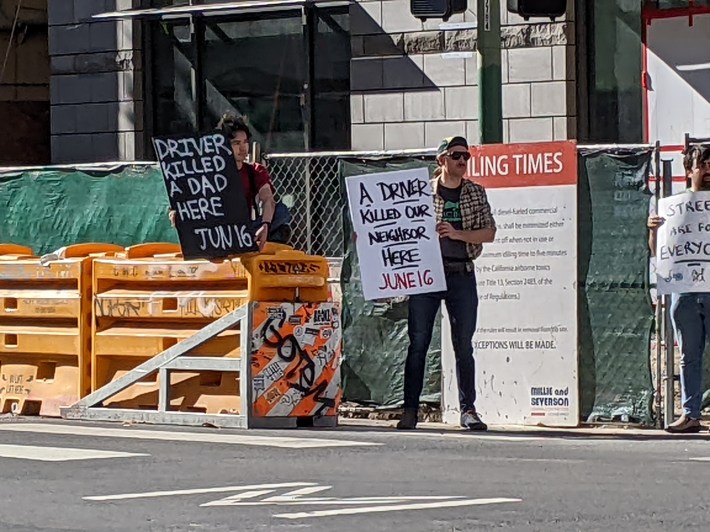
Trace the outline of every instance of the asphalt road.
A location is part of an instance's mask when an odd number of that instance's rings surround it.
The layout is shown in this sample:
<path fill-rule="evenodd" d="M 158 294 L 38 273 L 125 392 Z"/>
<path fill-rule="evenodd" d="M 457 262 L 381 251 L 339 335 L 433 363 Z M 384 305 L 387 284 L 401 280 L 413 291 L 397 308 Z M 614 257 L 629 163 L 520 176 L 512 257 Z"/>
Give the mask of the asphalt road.
<path fill-rule="evenodd" d="M 459 531 L 482 530 L 547 531 L 603 530 L 607 531 L 708 530 L 710 435 L 691 438 L 596 438 L 573 436 L 497 433 L 479 434 L 425 430 L 406 433 L 383 429 L 345 427 L 333 430 L 239 431 L 89 424 L 7 419 L 0 421 L 0 531 L 291 531 Z"/>

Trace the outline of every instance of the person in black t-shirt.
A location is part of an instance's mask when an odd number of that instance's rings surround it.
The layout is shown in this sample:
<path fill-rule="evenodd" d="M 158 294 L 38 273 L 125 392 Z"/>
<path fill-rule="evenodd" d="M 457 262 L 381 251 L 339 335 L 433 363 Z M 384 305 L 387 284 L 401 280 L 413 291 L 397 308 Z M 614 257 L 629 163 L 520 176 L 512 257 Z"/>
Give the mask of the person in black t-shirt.
<path fill-rule="evenodd" d="M 414 295 L 409 298 L 408 336 L 410 341 L 405 368 L 404 385 L 404 413 L 396 428 L 411 429 L 416 427 L 420 395 L 422 390 L 426 358 L 440 304 L 444 299 L 448 310 L 458 374 L 461 415 L 461 425 L 471 430 L 488 430 L 476 411 L 475 370 L 472 339 L 476 328 L 478 300 L 474 261 L 482 253 L 482 244 L 494 240 L 496 232 L 495 222 L 483 187 L 464 178 L 470 156 L 468 144 L 465 138 L 459 136 L 443 139 L 436 154 L 438 166 L 433 184 L 434 204 L 447 284 L 447 291 Z"/>

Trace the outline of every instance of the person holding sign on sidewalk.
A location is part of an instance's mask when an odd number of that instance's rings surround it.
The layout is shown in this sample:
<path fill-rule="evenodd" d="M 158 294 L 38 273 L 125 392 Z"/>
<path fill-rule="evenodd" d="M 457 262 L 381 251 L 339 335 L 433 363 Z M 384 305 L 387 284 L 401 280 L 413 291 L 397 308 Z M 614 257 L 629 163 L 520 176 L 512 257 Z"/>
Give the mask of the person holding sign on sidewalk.
<path fill-rule="evenodd" d="M 261 217 L 257 222 L 258 226 L 254 230 L 259 250 L 264 250 L 276 212 L 276 202 L 274 196 L 275 189 L 267 170 L 263 165 L 257 163 L 251 164 L 246 162 L 248 154 L 251 135 L 250 129 L 242 118 L 226 113 L 222 117 L 216 129 L 223 132 L 230 142 L 233 154 L 242 183 L 249 210 L 253 213 L 257 210 L 257 203 L 261 204 Z M 171 225 L 175 225 L 175 211 L 171 210 L 169 214 Z"/>
<path fill-rule="evenodd" d="M 484 187 L 464 178 L 470 156 L 466 138 L 455 136 L 443 140 L 437 150 L 437 169 L 434 174 L 433 188 L 436 219 L 447 287 L 447 291 L 410 295 L 409 300 L 408 333 L 410 342 L 405 366 L 404 387 L 404 412 L 397 429 L 416 429 L 419 403 L 423 385 L 426 357 L 441 302 L 445 301 L 451 326 L 453 344 L 457 366 L 461 412 L 461 425 L 472 430 L 488 430 L 476 411 L 475 370 L 472 339 L 476 328 L 478 300 L 474 263 L 482 251 L 482 244 L 494 241 L 496 226 Z"/>
<path fill-rule="evenodd" d="M 700 418 L 703 378 L 703 356 L 707 340 L 710 338 L 710 292 L 692 291 L 671 293 L 671 317 L 681 353 L 681 380 L 683 415 L 667 427 L 666 431 L 672 433 L 695 433 L 701 430 Z M 690 192 L 710 191 L 710 147 L 691 146 L 684 157 L 684 168 L 691 183 Z M 647 222 L 649 230 L 649 245 L 652 256 L 656 255 L 659 229 L 667 220 L 656 212 L 651 212 Z M 666 250 L 661 247 L 660 258 L 665 260 Z"/>

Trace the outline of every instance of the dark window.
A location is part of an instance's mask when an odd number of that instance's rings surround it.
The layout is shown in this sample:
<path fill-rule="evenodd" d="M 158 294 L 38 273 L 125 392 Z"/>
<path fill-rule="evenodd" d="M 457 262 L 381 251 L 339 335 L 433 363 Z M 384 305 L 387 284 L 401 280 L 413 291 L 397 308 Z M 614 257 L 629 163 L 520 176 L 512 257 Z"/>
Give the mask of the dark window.
<path fill-rule="evenodd" d="M 194 17 L 192 25 L 187 18 L 177 23 L 149 22 L 149 47 L 152 51 L 152 74 L 149 81 L 152 85 L 153 129 L 155 135 L 204 130 L 214 127 L 223 113 L 229 111 L 247 116 L 255 137 L 264 151 L 272 153 L 297 151 L 350 149 L 349 75 L 350 43 L 347 8 L 326 8 L 308 7 L 302 15 L 301 9 L 274 12 L 224 16 Z"/>
<path fill-rule="evenodd" d="M 153 130 L 160 133 L 192 131 L 196 129 L 196 111 L 194 103 L 193 77 L 194 73 L 194 42 L 189 23 L 161 23 L 154 23 L 152 34 L 152 64 L 153 112 Z"/>
<path fill-rule="evenodd" d="M 303 151 L 306 146 L 304 138 L 304 115 L 305 109 L 304 92 L 307 88 L 306 57 L 300 11 L 273 17 L 246 18 L 229 21 L 206 21 L 205 41 L 203 51 L 204 92 L 206 103 L 202 128 L 213 127 L 226 110 L 247 116 L 254 132 L 255 140 L 259 141 L 265 151 Z"/>
<path fill-rule="evenodd" d="M 626 0 L 608 0 L 582 3 L 587 6 L 586 18 L 588 69 L 587 75 L 588 91 L 588 131 L 581 134 L 582 140 L 597 142 L 611 142 L 634 143 L 643 141 L 643 96 L 641 80 L 642 66 L 641 14 L 642 2 L 630 2 Z"/>
<path fill-rule="evenodd" d="M 314 55 L 314 145 L 323 150 L 335 150 L 350 147 L 350 64 L 351 50 L 348 8 L 344 11 L 317 11 L 317 23 L 314 38 L 314 46 L 317 51 Z"/>

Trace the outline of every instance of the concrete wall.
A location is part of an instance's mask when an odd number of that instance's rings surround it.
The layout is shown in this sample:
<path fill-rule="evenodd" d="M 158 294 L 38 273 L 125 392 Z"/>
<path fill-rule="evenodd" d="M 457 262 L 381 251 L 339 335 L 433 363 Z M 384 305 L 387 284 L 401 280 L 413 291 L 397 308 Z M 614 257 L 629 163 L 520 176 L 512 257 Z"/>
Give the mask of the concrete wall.
<path fill-rule="evenodd" d="M 440 20 L 420 21 L 410 15 L 409 0 L 360 0 L 351 10 L 352 53 L 351 80 L 352 149 L 396 149 L 434 147 L 442 137 L 465 133 L 471 143 L 478 142 L 478 104 L 475 1 L 469 0 L 469 11 L 451 18 L 448 23 L 468 23 L 468 27 L 442 31 Z M 513 14 L 508 14 L 502 0 L 502 61 L 504 136 L 505 142 L 547 141 L 576 137 L 576 117 L 574 1 L 570 0 L 566 19 L 553 22 L 535 19 L 532 24 Z"/>
<path fill-rule="evenodd" d="M 143 123 L 142 56 L 140 49 L 140 26 L 130 21 L 96 21 L 91 18 L 96 13 L 133 8 L 133 0 L 49 0 L 49 47 L 51 67 L 51 135 L 53 163 L 72 163 L 143 159 Z"/>
<path fill-rule="evenodd" d="M 47 24 L 47 0 L 25 0 L 20 4 L 21 10 L 17 11 L 17 0 L 5 0 L 0 2 L 0 94 L 0 165 L 24 165 L 47 164 L 50 159 L 49 110 L 49 70 Z"/>
<path fill-rule="evenodd" d="M 452 17 L 448 24 L 460 24 L 452 29 L 442 29 L 440 20 L 419 21 L 409 14 L 409 0 L 360 0 L 351 7 L 351 128 L 353 149 L 396 149 L 433 147 L 442 137 L 462 132 L 473 143 L 478 141 L 478 100 L 476 47 L 475 0 L 469 0 L 469 12 Z M 98 22 L 90 18 L 94 13 L 136 7 L 139 0 L 49 0 L 49 47 L 51 62 L 52 161 L 56 163 L 143 159 L 144 105 L 140 24 L 128 21 Z M 531 23 L 507 12 L 502 1 L 503 48 L 502 57 L 504 140 L 508 142 L 543 141 L 576 137 L 576 117 L 574 1 L 570 0 L 566 19 L 553 22 L 537 19 Z"/>

